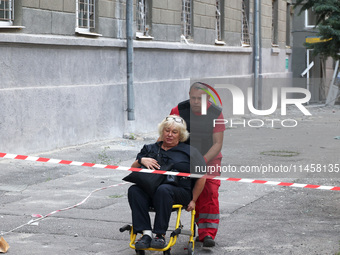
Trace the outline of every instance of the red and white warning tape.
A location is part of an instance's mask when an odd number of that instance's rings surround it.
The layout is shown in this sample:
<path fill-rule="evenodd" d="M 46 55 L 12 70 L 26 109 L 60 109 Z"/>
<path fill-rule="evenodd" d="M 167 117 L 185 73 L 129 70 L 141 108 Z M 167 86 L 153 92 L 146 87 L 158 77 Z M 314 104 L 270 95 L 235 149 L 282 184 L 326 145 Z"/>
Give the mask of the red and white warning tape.
<path fill-rule="evenodd" d="M 137 172 L 157 174 L 175 175 L 178 176 L 196 178 L 202 178 L 202 174 L 197 174 L 177 172 L 170 172 L 159 170 L 153 170 L 137 168 L 109 165 L 98 164 L 82 162 L 63 160 L 29 156 L 4 153 L 0 153 L 0 158 L 15 159 L 28 161 L 41 162 L 67 165 L 82 166 L 105 169 L 111 169 Z M 270 181 L 258 180 L 242 178 L 227 178 L 219 176 L 209 175 L 204 175 L 203 178 L 214 179 L 226 181 L 230 181 L 248 183 L 253 183 L 270 185 L 283 186 L 293 187 L 300 188 L 306 188 L 324 190 L 340 191 L 340 187 L 334 186 L 327 186 L 319 185 L 305 184 L 282 182 Z"/>

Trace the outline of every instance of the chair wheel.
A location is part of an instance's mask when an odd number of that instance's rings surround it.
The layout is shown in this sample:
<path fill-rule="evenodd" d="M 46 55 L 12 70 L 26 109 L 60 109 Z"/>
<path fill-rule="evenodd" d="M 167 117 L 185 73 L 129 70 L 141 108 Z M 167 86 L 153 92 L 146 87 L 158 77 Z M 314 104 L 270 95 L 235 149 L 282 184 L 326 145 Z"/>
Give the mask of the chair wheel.
<path fill-rule="evenodd" d="M 145 250 L 135 250 L 136 254 L 137 255 L 145 255 Z"/>
<path fill-rule="evenodd" d="M 189 242 L 188 247 L 188 255 L 194 255 L 193 243 L 191 242 Z"/>
<path fill-rule="evenodd" d="M 170 249 L 169 249 L 165 251 L 163 251 L 163 255 L 171 255 Z"/>

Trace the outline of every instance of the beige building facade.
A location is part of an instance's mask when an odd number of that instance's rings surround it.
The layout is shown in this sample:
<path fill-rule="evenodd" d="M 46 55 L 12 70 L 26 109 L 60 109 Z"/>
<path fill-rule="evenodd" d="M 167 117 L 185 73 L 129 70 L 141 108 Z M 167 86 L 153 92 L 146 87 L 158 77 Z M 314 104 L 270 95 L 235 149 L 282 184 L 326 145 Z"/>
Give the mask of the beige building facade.
<path fill-rule="evenodd" d="M 244 93 L 253 86 L 254 68 L 254 0 L 135 0 L 133 13 L 134 57 L 134 122 L 127 121 L 126 70 L 126 0 L 7 0 L 0 3 L 0 102 L 2 110 L 0 114 L 0 128 L 1 152 L 28 153 L 120 137 L 126 132 L 144 133 L 154 131 L 158 122 L 179 102 L 188 97 L 188 89 L 192 80 L 227 81 L 235 83 Z M 291 57 L 292 38 L 291 34 L 292 2 L 284 0 L 261 0 L 260 11 L 260 103 L 265 107 L 271 103 L 271 91 L 273 86 L 292 86 Z M 225 102 L 224 115 L 231 114 L 232 102 Z M 271 83 L 270 78 L 279 79 L 282 83 Z"/>

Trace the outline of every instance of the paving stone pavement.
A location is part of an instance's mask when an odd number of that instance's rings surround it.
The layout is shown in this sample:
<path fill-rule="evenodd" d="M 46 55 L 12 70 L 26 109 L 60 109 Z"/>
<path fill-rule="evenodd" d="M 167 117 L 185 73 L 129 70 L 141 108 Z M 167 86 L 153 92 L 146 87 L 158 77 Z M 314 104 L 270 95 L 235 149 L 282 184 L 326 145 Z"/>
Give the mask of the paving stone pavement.
<path fill-rule="evenodd" d="M 340 191 L 332 191 L 284 187 L 280 186 L 222 181 L 220 189 L 220 225 L 215 248 L 205 249 L 200 243 L 196 244 L 195 254 L 338 254 L 340 250 L 339 240 L 340 220 L 339 206 Z M 290 109 L 284 119 L 293 119 L 298 122 L 298 126 L 289 128 L 278 125 L 271 127 L 266 120 L 266 125 L 258 128 L 240 125 L 226 129 L 224 141 L 222 166 L 231 166 L 238 170 L 242 167 L 261 166 L 293 166 L 297 171 L 293 173 L 257 173 L 223 172 L 221 176 L 336 186 L 340 186 L 339 172 L 329 172 L 330 167 L 340 163 L 340 140 L 334 138 L 340 135 L 340 106 L 324 107 L 320 105 L 309 105 L 312 116 L 304 116 L 296 109 Z M 33 225 L 27 225 L 10 233 L 2 235 L 10 246 L 8 254 L 16 255 L 103 254 L 136 254 L 129 246 L 129 234 L 119 232 L 120 227 L 131 222 L 131 214 L 127 199 L 127 189 L 130 183 L 94 192 L 86 202 L 78 207 L 55 214 L 40 221 Z M 94 190 L 120 183 L 127 172 L 78 166 L 72 166 L 4 159 L 0 159 L 0 232 L 4 233 L 30 221 L 33 214 L 45 215 L 56 210 L 77 204 L 85 198 Z M 139 135 L 135 141 L 121 138 L 39 153 L 33 156 L 125 166 L 130 166 L 135 156 L 144 144 L 154 142 L 157 137 L 156 133 Z M 188 237 L 180 236 L 178 242 L 172 249 L 172 254 L 187 254 L 186 248 Z M 313 163 L 328 171 L 305 171 L 307 166 L 311 170 Z M 242 118 L 247 122 L 253 119 L 265 119 L 269 116 L 257 117 L 249 115 Z M 185 227 L 189 219 L 189 213 L 184 213 L 181 218 Z M 156 252 L 148 252 L 145 254 L 159 254 Z M 282 155 L 290 151 L 290 155 Z M 275 118 L 282 119 L 278 114 Z"/>

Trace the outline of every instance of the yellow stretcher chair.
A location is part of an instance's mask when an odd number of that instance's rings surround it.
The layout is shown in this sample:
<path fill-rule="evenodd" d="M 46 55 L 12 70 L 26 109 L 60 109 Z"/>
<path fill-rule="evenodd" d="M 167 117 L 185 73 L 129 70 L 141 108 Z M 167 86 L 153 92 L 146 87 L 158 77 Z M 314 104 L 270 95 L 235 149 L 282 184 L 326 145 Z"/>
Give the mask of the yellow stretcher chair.
<path fill-rule="evenodd" d="M 180 234 L 189 236 L 188 248 L 187 249 L 189 255 L 193 255 L 194 254 L 194 250 L 195 222 L 195 210 L 191 211 L 190 229 L 188 230 L 184 230 L 180 220 L 181 214 L 183 207 L 183 205 L 182 205 L 177 204 L 173 205 L 172 210 L 177 212 L 177 217 L 176 221 L 175 230 L 171 233 L 170 238 L 166 247 L 162 249 L 149 248 L 141 250 L 135 250 L 137 255 L 144 255 L 146 250 L 158 251 L 162 251 L 164 255 L 171 255 L 170 251 L 172 246 L 176 243 L 178 235 Z M 130 231 L 130 248 L 135 249 L 135 245 L 136 235 L 133 231 L 133 226 L 131 225 L 125 225 L 119 229 L 121 233 L 122 232 L 126 231 Z"/>

